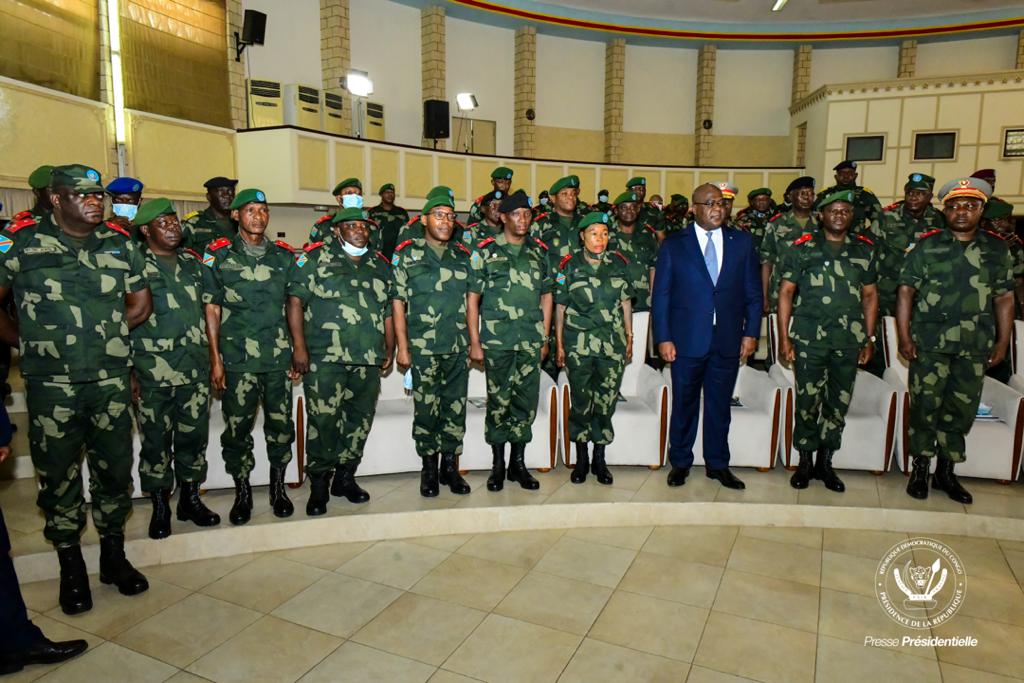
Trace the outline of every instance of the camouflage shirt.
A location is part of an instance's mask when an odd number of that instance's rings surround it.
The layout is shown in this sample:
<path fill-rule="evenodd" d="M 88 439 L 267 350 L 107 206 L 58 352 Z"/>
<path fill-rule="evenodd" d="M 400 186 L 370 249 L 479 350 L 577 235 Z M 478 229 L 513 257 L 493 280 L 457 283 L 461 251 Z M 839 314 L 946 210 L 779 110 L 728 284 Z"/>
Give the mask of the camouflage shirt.
<path fill-rule="evenodd" d="M 380 366 L 385 360 L 384 324 L 391 313 L 389 293 L 390 275 L 388 262 L 381 252 L 369 252 L 357 260 L 347 255 L 333 238 L 306 246 L 304 251 L 308 260 L 303 267 L 293 269 L 287 292 L 304 303 L 304 329 L 307 348 L 313 363 Z"/>
<path fill-rule="evenodd" d="M 632 233 L 626 233 L 618 229 L 612 229 L 608 246 L 608 251 L 617 251 L 628 257 L 627 271 L 633 295 L 633 311 L 649 311 L 651 303 L 651 288 L 650 271 L 655 265 L 658 247 L 657 233 L 652 225 L 647 224 L 642 227 L 637 222 Z"/>
<path fill-rule="evenodd" d="M 921 236 L 907 256 L 900 275 L 899 284 L 913 287 L 916 291 L 911 323 L 912 338 L 919 348 L 932 352 L 971 356 L 986 356 L 995 343 L 996 328 L 992 299 L 1013 290 L 1012 262 L 1005 241 L 995 233 L 980 229 L 973 241 L 962 244 L 948 229 L 936 229 Z"/>
<path fill-rule="evenodd" d="M 12 223 L 0 235 L 0 286 L 12 287 L 19 318 L 21 374 L 60 383 L 89 382 L 126 374 L 130 366 L 130 334 L 126 319 L 125 295 L 147 289 L 143 258 L 136 244 L 122 228 L 112 224 L 99 224 L 79 249 L 47 215 L 26 217 Z"/>
<path fill-rule="evenodd" d="M 306 244 L 311 244 L 324 239 L 331 234 L 331 221 L 333 217 L 334 213 L 329 213 L 321 216 L 315 220 L 311 227 Z"/>
<path fill-rule="evenodd" d="M 758 251 L 765 235 L 768 222 L 773 215 L 767 212 L 763 213 L 749 207 L 741 211 L 734 217 L 733 224 L 736 228 L 750 233 L 753 239 L 754 250 Z"/>
<path fill-rule="evenodd" d="M 502 225 L 492 226 L 484 220 L 482 222 L 469 225 L 452 238 L 457 238 L 472 252 L 477 245 L 484 240 L 502 235 L 504 231 Z"/>
<path fill-rule="evenodd" d="M 579 356 L 623 357 L 626 347 L 626 337 L 622 302 L 631 299 L 632 294 L 627 267 L 628 259 L 620 253 L 607 251 L 598 265 L 589 264 L 581 250 L 562 258 L 556 274 L 556 304 L 565 306 L 563 336 L 563 344 L 567 354 Z"/>
<path fill-rule="evenodd" d="M 208 245 L 203 257 L 204 287 L 203 302 L 221 306 L 221 324 L 218 348 L 228 371 L 260 373 L 289 368 L 291 359 L 291 341 L 287 330 L 284 310 L 287 284 L 293 277 L 292 271 L 306 262 L 302 252 L 297 260 L 291 247 L 283 242 L 264 241 L 267 250 L 259 259 L 247 253 L 240 234 L 231 239 L 223 238 Z"/>
<path fill-rule="evenodd" d="M 904 210 L 902 201 L 886 207 L 879 218 L 872 223 L 871 231 L 877 246 L 878 268 L 878 286 L 883 315 L 894 315 L 896 293 L 900 273 L 906 255 L 922 235 L 932 229 L 945 227 L 945 220 L 943 214 L 932 206 L 927 206 L 921 218 L 915 218 Z"/>
<path fill-rule="evenodd" d="M 468 290 L 482 295 L 480 309 L 481 343 L 486 350 L 520 350 L 539 349 L 545 340 L 543 313 L 540 301 L 542 295 L 553 291 L 546 245 L 535 238 L 528 238 L 517 250 L 508 244 L 505 234 L 501 232 L 480 242 L 470 258 L 472 279 Z"/>
<path fill-rule="evenodd" d="M 181 250 L 176 256 L 176 263 L 173 271 L 144 245 L 140 247 L 145 260 L 145 276 L 152 292 L 153 313 L 146 321 L 131 331 L 132 359 L 136 376 L 141 383 L 159 386 L 182 386 L 206 379 L 209 374 L 209 360 L 202 292 L 203 273 L 199 253 L 189 250 Z"/>
<path fill-rule="evenodd" d="M 530 235 L 540 239 L 548 245 L 552 271 L 556 268 L 561 259 L 580 248 L 578 224 L 584 215 L 578 211 L 568 219 L 553 212 L 540 215 L 530 228 Z"/>
<path fill-rule="evenodd" d="M 853 221 L 850 228 L 851 232 L 861 232 L 870 227 L 880 216 L 882 212 L 881 204 L 872 191 L 865 187 L 857 185 L 846 186 L 834 185 L 817 193 L 816 202 L 833 193 L 845 190 L 854 192 Z"/>
<path fill-rule="evenodd" d="M 453 237 L 439 257 L 424 239 L 409 240 L 398 245 L 392 259 L 392 298 L 406 303 L 407 335 L 412 353 L 423 355 L 444 355 L 464 352 L 468 344 L 466 314 L 466 298 L 471 278 L 468 249 Z"/>
<path fill-rule="evenodd" d="M 864 347 L 870 335 L 865 323 L 862 305 L 862 287 L 876 283 L 877 275 L 875 248 L 871 240 L 863 235 L 847 234 L 840 250 L 835 252 L 820 229 L 800 236 L 786 252 L 779 267 L 780 279 L 797 284 L 797 293 L 794 303 L 791 336 L 795 341 L 806 344 L 816 344 L 829 349 L 852 349 Z"/>
<path fill-rule="evenodd" d="M 382 252 L 386 258 L 390 259 L 398 242 L 398 238 L 401 231 L 410 218 L 408 211 L 402 207 L 394 206 L 389 210 L 385 209 L 380 205 L 368 209 L 368 217 L 377 224 L 378 228 L 370 233 L 376 235 L 376 249 Z"/>
<path fill-rule="evenodd" d="M 182 220 L 182 246 L 201 252 L 212 241 L 222 238 L 234 238 L 238 230 L 237 223 L 229 218 L 219 218 L 210 207 L 202 211 L 190 213 Z"/>
<path fill-rule="evenodd" d="M 797 215 L 791 212 L 781 213 L 769 220 L 764 237 L 758 250 L 759 259 L 761 263 L 770 263 L 777 266 L 782 260 L 784 253 L 793 242 L 806 232 L 813 230 L 815 226 L 813 217 L 809 216 L 805 221 L 801 221 Z M 779 285 L 781 281 L 779 267 L 773 267 L 769 278 L 768 295 L 770 310 L 774 312 L 777 305 Z"/>

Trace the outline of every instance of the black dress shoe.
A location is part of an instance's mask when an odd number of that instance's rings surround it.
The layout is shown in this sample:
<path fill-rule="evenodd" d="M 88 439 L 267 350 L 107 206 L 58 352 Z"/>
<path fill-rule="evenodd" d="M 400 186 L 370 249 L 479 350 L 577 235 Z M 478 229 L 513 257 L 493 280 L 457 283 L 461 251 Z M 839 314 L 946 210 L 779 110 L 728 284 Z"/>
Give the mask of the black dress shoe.
<path fill-rule="evenodd" d="M 88 647 L 88 642 L 82 639 L 56 642 L 48 640 L 44 638 L 24 649 L 0 654 L 0 672 L 9 673 L 20 670 L 26 665 L 47 664 L 54 664 L 66 661 L 84 652 Z"/>
<path fill-rule="evenodd" d="M 944 456 L 939 455 L 937 465 L 932 480 L 932 488 L 946 492 L 950 499 L 963 504 L 972 504 L 974 498 L 960 483 L 954 472 L 955 463 Z"/>
<path fill-rule="evenodd" d="M 728 467 L 716 470 L 709 469 L 705 471 L 708 478 L 718 480 L 724 486 L 731 489 L 740 490 L 745 489 L 745 484 L 733 474 Z"/>
<path fill-rule="evenodd" d="M 452 452 L 442 454 L 439 467 L 439 485 L 447 485 L 453 494 L 462 495 L 470 493 L 471 488 L 461 475 L 458 469 L 456 454 Z"/>
<path fill-rule="evenodd" d="M 605 459 L 605 445 L 599 444 L 595 444 L 593 448 L 593 455 L 591 465 L 591 470 L 600 485 L 613 485 L 613 476 L 606 464 Z"/>
<path fill-rule="evenodd" d="M 590 467 L 588 449 L 588 442 L 579 440 L 576 444 L 576 458 L 570 480 L 574 484 L 580 484 L 585 482 L 590 471 Z"/>
<path fill-rule="evenodd" d="M 488 491 L 502 491 L 506 475 L 505 456 L 505 443 L 492 444 L 492 470 L 487 480 L 486 486 Z"/>
<path fill-rule="evenodd" d="M 668 486 L 673 487 L 683 486 L 690 472 L 690 468 L 686 467 L 677 467 L 673 466 L 670 471 L 667 478 Z"/>

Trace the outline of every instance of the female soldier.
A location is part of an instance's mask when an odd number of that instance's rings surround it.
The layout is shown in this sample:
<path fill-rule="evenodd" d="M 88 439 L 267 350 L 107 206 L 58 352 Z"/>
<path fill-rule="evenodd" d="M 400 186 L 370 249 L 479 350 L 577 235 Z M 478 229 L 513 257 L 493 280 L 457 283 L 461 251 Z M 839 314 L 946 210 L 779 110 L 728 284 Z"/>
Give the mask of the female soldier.
<path fill-rule="evenodd" d="M 557 365 L 567 369 L 572 397 L 569 418 L 569 436 L 576 444 L 576 462 L 571 478 L 572 483 L 582 483 L 591 469 L 601 485 L 611 485 L 613 478 L 605 463 L 605 448 L 614 438 L 612 420 L 625 365 L 632 355 L 631 289 L 627 272 L 627 259 L 619 252 L 608 253 L 608 214 L 592 211 L 579 223 L 581 248 L 563 257 L 556 274 L 556 321 Z M 588 442 L 594 443 L 592 465 L 588 460 Z"/>

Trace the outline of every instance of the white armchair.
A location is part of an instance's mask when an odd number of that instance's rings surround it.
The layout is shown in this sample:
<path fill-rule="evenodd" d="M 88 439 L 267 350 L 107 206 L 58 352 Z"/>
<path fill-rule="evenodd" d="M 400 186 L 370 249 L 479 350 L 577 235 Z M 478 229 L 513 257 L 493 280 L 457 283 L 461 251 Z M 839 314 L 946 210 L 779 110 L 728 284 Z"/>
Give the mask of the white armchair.
<path fill-rule="evenodd" d="M 1012 363 L 1013 373 L 1010 378 L 1009 385 L 1018 392 L 1024 393 L 1024 321 L 1015 319 L 1014 323 L 1013 342 L 1011 345 Z"/>
<path fill-rule="evenodd" d="M 999 420 L 976 420 L 966 438 L 967 461 L 957 465 L 957 475 L 993 479 L 1006 482 L 1016 480 L 1020 474 L 1022 445 L 1024 441 L 1024 394 L 1012 386 L 1016 378 L 1011 378 L 1011 385 L 1007 385 L 985 376 L 981 401 L 992 408 L 992 414 Z M 884 320 L 887 369 L 886 380 L 899 383 L 900 390 L 906 393 L 909 383 L 909 363 L 898 354 L 898 340 L 894 318 L 887 316 Z M 900 466 L 904 472 L 910 472 L 910 455 L 906 446 L 909 399 L 908 393 L 903 403 L 901 426 L 903 446 L 901 450 Z"/>

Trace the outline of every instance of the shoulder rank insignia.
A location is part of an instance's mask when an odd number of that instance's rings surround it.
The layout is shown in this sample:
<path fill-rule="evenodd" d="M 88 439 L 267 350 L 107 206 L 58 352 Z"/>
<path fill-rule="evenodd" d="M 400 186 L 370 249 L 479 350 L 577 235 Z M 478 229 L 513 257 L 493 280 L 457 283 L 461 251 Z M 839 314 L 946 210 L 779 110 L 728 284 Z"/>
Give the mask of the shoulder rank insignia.
<path fill-rule="evenodd" d="M 482 248 L 496 241 L 493 235 L 492 237 L 488 237 L 478 243 L 477 247 Z"/>
<path fill-rule="evenodd" d="M 413 240 L 409 239 L 396 246 L 395 253 L 399 252 L 409 245 L 412 244 Z"/>
<path fill-rule="evenodd" d="M 650 224 L 648 223 L 644 225 L 644 229 L 649 231 L 652 233 L 656 233 L 656 229 Z"/>
<path fill-rule="evenodd" d="M 564 269 L 565 265 L 571 260 L 573 255 L 570 253 L 565 256 L 560 262 L 558 267 L 560 268 L 558 269 Z"/>
<path fill-rule="evenodd" d="M 380 251 L 375 251 L 376 256 L 380 258 L 385 264 L 390 264 L 391 263 L 384 253 Z"/>
<path fill-rule="evenodd" d="M 479 227 L 479 222 L 475 222 L 467 225 L 467 229 L 473 229 L 477 228 L 478 225 Z"/>
<path fill-rule="evenodd" d="M 793 246 L 796 246 L 805 243 L 809 241 L 813 238 L 813 233 L 806 233 L 801 236 L 792 242 Z"/>
<path fill-rule="evenodd" d="M 111 221 L 106 221 L 105 224 L 107 227 L 127 237 L 131 237 L 130 233 L 126 230 L 117 224 Z"/>
<path fill-rule="evenodd" d="M 277 240 L 273 243 L 277 246 L 283 249 L 293 253 L 296 251 L 295 248 L 290 245 L 286 242 L 282 240 Z"/>
<path fill-rule="evenodd" d="M 331 214 L 325 214 L 319 218 L 315 221 L 314 225 L 318 225 L 331 220 L 332 216 Z"/>
<path fill-rule="evenodd" d="M 453 243 L 457 249 L 463 252 L 467 255 L 471 254 L 470 250 L 460 241 L 454 241 Z"/>
<path fill-rule="evenodd" d="M 306 252 L 310 252 L 324 245 L 324 241 L 316 241 L 318 242 L 309 243 L 304 245 L 303 250 Z"/>
<path fill-rule="evenodd" d="M 871 246 L 875 246 L 873 240 L 864 235 L 860 234 L 854 234 L 854 237 L 859 240 L 866 243 Z"/>
<path fill-rule="evenodd" d="M 216 240 L 212 241 L 207 247 L 207 251 L 212 252 L 220 249 L 231 244 L 231 240 L 226 237 L 221 237 Z"/>
<path fill-rule="evenodd" d="M 1005 237 L 997 232 L 990 230 L 986 229 L 983 231 L 989 234 L 989 235 L 1002 241 L 1007 241 Z"/>
<path fill-rule="evenodd" d="M 922 234 L 918 239 L 923 239 L 940 233 L 944 230 L 937 228 L 928 231 Z"/>
<path fill-rule="evenodd" d="M 883 207 L 883 211 L 890 211 L 899 208 L 902 203 L 902 201 L 897 201 L 887 206 Z"/>
<path fill-rule="evenodd" d="M 539 214 L 535 219 L 534 217 L 534 222 L 538 222 L 542 220 L 548 216 L 550 212 L 544 212 Z"/>
<path fill-rule="evenodd" d="M 27 217 L 33 216 L 30 210 L 24 210 L 19 212 L 18 212 L 12 216 L 11 221 L 14 222 L 18 221 Z"/>
<path fill-rule="evenodd" d="M 781 212 L 777 213 L 769 219 L 769 222 L 773 222 L 782 216 L 783 214 L 784 213 Z"/>
<path fill-rule="evenodd" d="M 615 250 L 613 253 L 620 258 L 623 262 L 623 263 L 628 265 L 629 262 L 627 257 L 619 251 Z"/>
<path fill-rule="evenodd" d="M 200 212 L 198 211 L 193 211 L 184 216 L 183 220 L 189 220 L 198 216 L 199 216 Z"/>
<path fill-rule="evenodd" d="M 295 261 L 297 266 L 301 268 L 306 264 L 308 260 L 308 254 L 304 251 L 300 251 L 295 254 Z"/>
<path fill-rule="evenodd" d="M 419 221 L 420 217 L 419 215 L 417 216 L 412 218 L 405 224 L 407 225 L 411 225 L 418 221 Z"/>
<path fill-rule="evenodd" d="M 30 214 L 19 218 L 15 217 L 11 224 L 7 226 L 6 231 L 12 234 L 24 228 L 36 225 L 37 223 L 35 217 Z"/>
<path fill-rule="evenodd" d="M 550 250 L 548 246 L 545 242 L 538 238 L 534 237 L 533 240 L 536 244 L 543 248 L 545 251 Z"/>
<path fill-rule="evenodd" d="M 187 247 L 183 247 L 183 252 L 197 259 L 201 259 L 203 257 L 199 253 L 192 249 Z"/>

